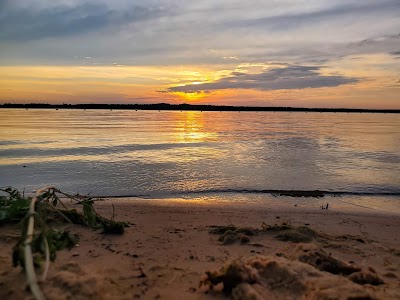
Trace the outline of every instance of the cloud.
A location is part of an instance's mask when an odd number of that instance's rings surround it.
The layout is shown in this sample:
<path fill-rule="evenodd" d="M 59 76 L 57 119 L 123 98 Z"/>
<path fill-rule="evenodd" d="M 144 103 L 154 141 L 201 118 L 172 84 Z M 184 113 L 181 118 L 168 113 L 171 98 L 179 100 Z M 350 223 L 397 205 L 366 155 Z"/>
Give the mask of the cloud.
<path fill-rule="evenodd" d="M 373 42 L 371 38 L 398 33 L 400 22 L 400 2 L 396 0 L 338 0 L 303 1 L 300 6 L 297 0 L 266 1 L 248 0 L 191 1 L 175 0 L 36 0 L 0 0 L 0 65 L 110 65 L 114 62 L 123 65 L 225 65 L 227 69 L 238 62 L 287 61 L 294 65 L 307 65 L 322 64 L 349 55 L 380 51 L 384 54 L 399 50 L 399 38 Z M 357 41 L 369 40 L 365 45 L 358 45 Z"/>
<path fill-rule="evenodd" d="M 199 84 L 191 84 L 180 86 L 171 87 L 166 90 L 168 92 L 181 92 L 190 93 L 204 91 L 227 89 L 243 89 L 266 90 L 298 89 L 327 87 L 331 87 L 358 82 L 357 78 L 346 77 L 339 75 L 320 75 L 321 67 L 315 66 L 308 66 L 291 65 L 265 70 L 262 73 L 250 74 L 242 72 L 232 72 L 229 77 L 224 77 L 214 82 Z"/>
<path fill-rule="evenodd" d="M 223 59 L 230 60 L 238 60 L 240 59 L 236 56 L 223 56 Z"/>
<path fill-rule="evenodd" d="M 27 41 L 50 37 L 62 37 L 80 34 L 92 31 L 97 31 L 103 28 L 111 26 L 116 26 L 154 19 L 166 13 L 167 8 L 158 6 L 128 6 L 124 10 L 111 8 L 106 3 L 96 2 L 92 3 L 86 2 L 74 5 L 60 4 L 56 6 L 32 7 L 23 7 L 16 5 L 11 1 L 5 1 L 1 4 L 2 10 L 0 14 L 0 41 Z"/>
<path fill-rule="evenodd" d="M 354 19 L 354 15 L 371 15 L 375 16 L 398 11 L 400 8 L 400 2 L 397 0 L 382 0 L 380 1 L 348 1 L 332 6 L 323 6 L 322 8 L 306 11 L 293 12 L 278 14 L 270 16 L 258 18 L 250 18 L 230 21 L 225 23 L 223 26 L 228 28 L 237 27 L 257 27 L 264 30 L 266 25 L 270 29 L 286 31 L 290 28 L 312 24 L 315 26 L 315 22 L 325 22 L 328 20 L 336 20 L 347 16 Z"/>
<path fill-rule="evenodd" d="M 346 54 L 360 54 L 383 53 L 387 53 L 391 54 L 396 55 L 400 54 L 400 51 L 396 51 L 400 48 L 400 33 L 398 34 L 389 35 L 377 36 L 379 37 L 365 39 L 359 42 L 348 44 L 346 48 L 341 51 Z"/>
<path fill-rule="evenodd" d="M 395 56 L 400 55 L 400 51 L 393 51 L 395 52 L 391 52 L 390 54 L 395 55 Z"/>

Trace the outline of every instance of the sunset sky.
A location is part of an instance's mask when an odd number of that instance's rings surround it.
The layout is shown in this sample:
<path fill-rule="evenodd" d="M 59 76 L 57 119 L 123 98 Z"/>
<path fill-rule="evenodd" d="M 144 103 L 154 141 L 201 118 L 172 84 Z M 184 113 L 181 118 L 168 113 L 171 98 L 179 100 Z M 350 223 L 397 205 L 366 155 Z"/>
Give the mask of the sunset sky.
<path fill-rule="evenodd" d="M 276 0 L 264 1 L 222 0 L 216 1 L 162 0 L 57 0 L 0 0 L 0 102 L 24 103 L 31 102 L 60 103 L 194 103 L 224 105 L 290 106 L 368 108 L 400 108 L 400 0 L 395 0 Z"/>

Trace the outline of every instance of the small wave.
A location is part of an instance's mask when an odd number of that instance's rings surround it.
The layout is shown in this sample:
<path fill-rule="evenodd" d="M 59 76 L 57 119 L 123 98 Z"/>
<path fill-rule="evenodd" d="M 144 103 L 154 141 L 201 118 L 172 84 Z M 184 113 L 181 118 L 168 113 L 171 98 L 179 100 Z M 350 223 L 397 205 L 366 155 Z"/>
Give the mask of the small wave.
<path fill-rule="evenodd" d="M 277 189 L 208 189 L 210 190 L 205 190 L 183 191 L 159 194 L 149 195 L 151 194 L 136 194 L 114 195 L 104 195 L 96 196 L 96 198 L 162 198 L 174 196 L 178 195 L 211 194 L 225 194 L 229 193 L 244 194 L 270 194 L 274 196 L 304 197 L 312 197 L 335 196 L 400 196 L 400 191 L 364 191 L 366 192 L 358 191 L 338 191 L 316 190 L 299 190 Z"/>
<path fill-rule="evenodd" d="M 366 196 L 370 195 L 381 196 L 396 196 L 400 195 L 400 191 L 348 191 L 314 190 L 299 190 L 277 189 L 213 189 L 209 190 L 191 191 L 187 193 L 236 193 L 272 194 L 286 196 L 298 196 L 302 197 L 306 196 L 329 195 L 338 195 L 336 196 L 345 195 L 355 195 Z"/>

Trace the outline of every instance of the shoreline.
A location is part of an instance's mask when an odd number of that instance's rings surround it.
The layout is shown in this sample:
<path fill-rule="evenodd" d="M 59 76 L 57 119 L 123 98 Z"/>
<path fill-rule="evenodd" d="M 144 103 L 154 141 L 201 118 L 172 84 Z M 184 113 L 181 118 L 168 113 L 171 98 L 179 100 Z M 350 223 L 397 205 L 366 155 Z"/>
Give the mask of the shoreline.
<path fill-rule="evenodd" d="M 262 194 L 274 196 L 274 197 L 285 196 L 297 198 L 321 198 L 325 196 L 395 196 L 400 196 L 400 191 L 365 192 L 351 191 L 340 191 L 318 190 L 304 190 L 282 189 L 227 189 L 217 190 L 213 189 L 209 190 L 178 191 L 163 195 L 164 194 L 160 194 L 160 197 L 167 197 L 183 195 L 220 194 L 230 194 L 234 193 L 239 194 Z M 148 194 L 122 194 L 120 195 L 98 195 L 94 197 L 99 198 L 138 198 L 145 197 L 156 198 L 152 195 Z"/>
<path fill-rule="evenodd" d="M 199 283 L 204 280 L 205 272 L 219 270 L 224 264 L 239 258 L 249 258 L 259 255 L 272 258 L 279 256 L 276 263 L 289 262 L 287 270 L 295 270 L 293 255 L 305 247 L 314 247 L 345 263 L 359 266 L 368 273 L 370 268 L 385 283 L 377 286 L 369 284 L 361 285 L 352 283 L 344 276 L 321 273 L 321 280 L 327 280 L 336 287 L 337 279 L 349 288 L 342 293 L 359 293 L 363 291 L 382 299 L 396 299 L 400 294 L 400 242 L 397 234 L 400 228 L 400 218 L 396 215 L 364 211 L 352 212 L 334 206 L 329 210 L 300 206 L 253 206 L 228 203 L 213 203 L 198 201 L 132 200 L 128 198 L 96 201 L 95 206 L 100 214 L 110 218 L 115 214 L 115 220 L 133 222 L 122 236 L 104 235 L 90 229 L 70 225 L 71 231 L 80 234 L 80 244 L 69 251 L 60 251 L 55 262 L 51 264 L 48 280 L 40 285 L 48 299 L 122 299 L 229 299 L 221 290 L 221 283 L 211 290 L 204 286 L 199 289 Z M 243 244 L 237 241 L 225 244 L 219 240 L 221 236 L 208 233 L 216 226 L 234 226 L 259 230 L 263 225 L 288 224 L 294 228 L 307 227 L 325 239 L 316 238 L 306 243 L 276 240 L 276 233 L 262 231 L 254 235 L 248 235 L 249 241 Z M 12 237 L 18 232 L 17 226 L 4 226 L 0 234 L 0 263 L 3 267 L 0 274 L 1 290 L 0 299 L 24 299 L 30 296 L 24 289 L 24 277 L 20 269 L 11 267 L 11 251 L 14 241 Z M 297 291 L 293 290 L 291 295 L 294 300 Z M 274 295 L 280 291 L 270 290 Z"/>
<path fill-rule="evenodd" d="M 289 211 L 294 213 L 313 212 L 322 211 L 321 206 L 325 206 L 329 203 L 329 211 L 333 213 L 341 212 L 356 215 L 360 214 L 367 215 L 377 215 L 400 216 L 400 200 L 397 196 L 387 195 L 367 195 L 363 196 L 355 195 L 338 196 L 334 195 L 330 195 L 322 197 L 300 197 L 267 195 L 263 194 L 258 195 L 256 194 L 227 193 L 222 196 L 219 194 L 197 195 L 193 193 L 172 196 L 168 195 L 157 197 L 130 196 L 100 197 L 92 197 L 101 203 L 107 203 L 111 202 L 138 205 L 185 206 L 197 206 L 224 207 L 229 209 L 236 208 L 246 210 L 261 209 L 266 210 Z"/>
<path fill-rule="evenodd" d="M 297 210 L 301 209 L 320 210 L 322 206 L 329 204 L 329 209 L 356 213 L 363 213 L 395 215 L 400 215 L 400 194 L 397 192 L 346 192 L 315 190 L 228 190 L 224 191 L 216 190 L 208 191 L 178 192 L 173 193 L 147 194 L 96 195 L 90 196 L 96 201 L 116 201 L 120 203 L 161 203 L 164 205 L 178 205 L 197 204 L 213 206 L 217 205 L 230 206 L 236 206 L 254 208 L 268 209 L 272 207 L 278 207 L 282 210 L 297 207 Z M 78 193 L 77 196 L 86 196 L 88 195 Z M 34 191 L 25 195 L 34 195 Z"/>

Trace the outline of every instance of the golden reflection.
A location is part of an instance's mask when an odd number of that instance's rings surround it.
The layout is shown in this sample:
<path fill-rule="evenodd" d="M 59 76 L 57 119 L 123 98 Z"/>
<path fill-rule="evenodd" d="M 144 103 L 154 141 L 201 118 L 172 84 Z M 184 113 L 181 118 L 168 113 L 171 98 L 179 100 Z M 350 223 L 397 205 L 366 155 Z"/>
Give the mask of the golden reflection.
<path fill-rule="evenodd" d="M 211 132 L 209 127 L 207 128 L 204 118 L 205 118 L 203 113 L 198 111 L 186 111 L 182 112 L 176 113 L 176 127 L 174 131 L 176 134 L 176 141 L 185 143 L 202 142 L 214 140 L 218 137 L 217 132 Z"/>

